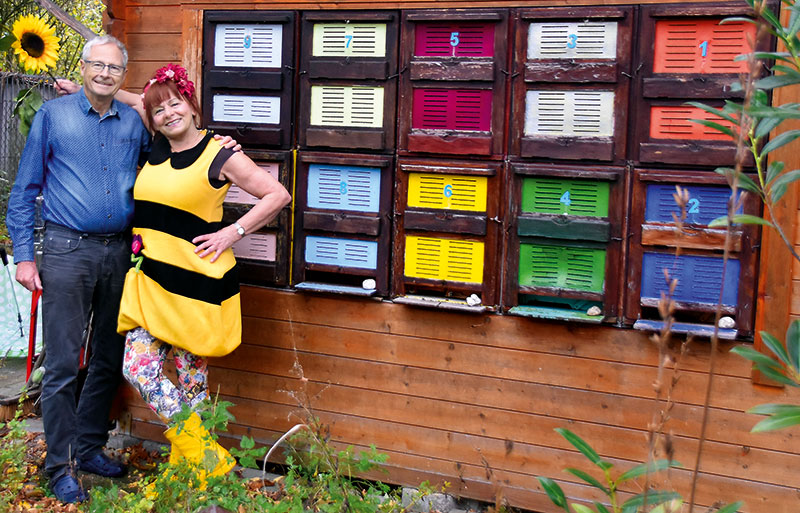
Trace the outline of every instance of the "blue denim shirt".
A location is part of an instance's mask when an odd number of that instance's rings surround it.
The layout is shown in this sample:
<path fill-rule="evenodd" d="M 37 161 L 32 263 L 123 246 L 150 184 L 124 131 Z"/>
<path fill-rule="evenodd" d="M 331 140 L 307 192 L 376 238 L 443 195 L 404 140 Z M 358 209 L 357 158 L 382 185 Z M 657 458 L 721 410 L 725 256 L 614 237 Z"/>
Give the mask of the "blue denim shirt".
<path fill-rule="evenodd" d="M 33 237 L 35 199 L 40 192 L 44 196 L 43 219 L 78 231 L 90 233 L 109 233 L 122 231 L 129 227 L 133 213 L 132 191 L 138 167 L 149 151 L 151 137 L 135 110 L 115 100 L 108 111 L 101 116 L 94 110 L 82 89 L 77 93 L 46 102 L 35 116 L 20 161 L 17 177 L 10 196 L 6 221 L 14 246 L 15 261 L 32 261 L 34 256 Z"/>

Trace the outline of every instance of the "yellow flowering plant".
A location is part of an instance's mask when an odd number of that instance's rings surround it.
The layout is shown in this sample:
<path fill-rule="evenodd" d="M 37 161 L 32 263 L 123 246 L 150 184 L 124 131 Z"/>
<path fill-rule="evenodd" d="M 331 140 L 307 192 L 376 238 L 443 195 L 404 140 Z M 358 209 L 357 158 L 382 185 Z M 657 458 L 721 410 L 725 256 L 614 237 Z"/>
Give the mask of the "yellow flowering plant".
<path fill-rule="evenodd" d="M 55 34 L 55 28 L 39 17 L 32 15 L 25 15 L 18 18 L 12 26 L 11 33 L 0 39 L 0 51 L 7 51 L 12 49 L 22 68 L 27 72 L 33 74 L 46 72 L 55 83 L 55 79 L 49 70 L 56 66 L 60 44 L 60 39 Z M 20 91 L 16 99 L 14 114 L 19 120 L 19 129 L 22 134 L 27 136 L 33 117 L 43 103 L 41 96 L 35 86 Z"/>

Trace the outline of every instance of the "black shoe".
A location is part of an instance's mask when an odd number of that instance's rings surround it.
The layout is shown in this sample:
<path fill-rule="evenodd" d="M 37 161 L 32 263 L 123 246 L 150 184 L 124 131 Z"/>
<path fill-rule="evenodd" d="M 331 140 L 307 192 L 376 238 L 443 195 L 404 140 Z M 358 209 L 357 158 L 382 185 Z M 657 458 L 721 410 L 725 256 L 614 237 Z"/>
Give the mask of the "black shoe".
<path fill-rule="evenodd" d="M 79 460 L 78 465 L 79 470 L 91 473 L 105 477 L 121 477 L 127 473 L 127 467 L 119 462 L 112 460 L 101 451 L 87 460 Z"/>
<path fill-rule="evenodd" d="M 57 499 L 63 503 L 78 503 L 86 501 L 89 498 L 75 477 L 71 473 L 66 473 L 55 479 L 50 481 L 50 488 Z"/>

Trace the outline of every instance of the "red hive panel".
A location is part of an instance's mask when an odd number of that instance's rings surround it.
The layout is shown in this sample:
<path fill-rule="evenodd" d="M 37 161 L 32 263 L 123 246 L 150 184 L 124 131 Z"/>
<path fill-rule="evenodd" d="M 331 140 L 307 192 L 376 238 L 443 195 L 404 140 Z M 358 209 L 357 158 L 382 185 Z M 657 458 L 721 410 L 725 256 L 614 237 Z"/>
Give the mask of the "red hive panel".
<path fill-rule="evenodd" d="M 751 43 L 756 38 L 756 27 L 752 24 L 743 22 L 720 24 L 721 19 L 705 19 L 662 20 L 656 23 L 654 66 L 654 73 L 688 73 L 723 74 L 747 72 L 747 61 L 734 61 L 735 56 L 751 52 Z"/>

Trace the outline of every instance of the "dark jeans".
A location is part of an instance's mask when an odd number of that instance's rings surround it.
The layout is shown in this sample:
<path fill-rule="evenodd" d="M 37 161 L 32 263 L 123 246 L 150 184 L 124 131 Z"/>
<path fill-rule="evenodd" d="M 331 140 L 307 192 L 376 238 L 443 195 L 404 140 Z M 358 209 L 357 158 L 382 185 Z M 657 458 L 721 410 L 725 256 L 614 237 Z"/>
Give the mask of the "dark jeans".
<path fill-rule="evenodd" d="M 44 429 L 47 445 L 46 470 L 52 480 L 68 471 L 72 459 L 90 457 L 102 449 L 108 439 L 109 418 L 112 401 L 120 381 L 125 338 L 115 332 L 125 273 L 129 267 L 129 237 L 121 235 L 82 234 L 58 225 L 48 224 L 45 230 L 40 274 L 43 286 L 43 339 L 46 346 L 45 367 L 41 398 Z M 90 309 L 94 309 L 93 334 L 88 372 L 77 406 L 76 401 L 80 349 Z"/>

